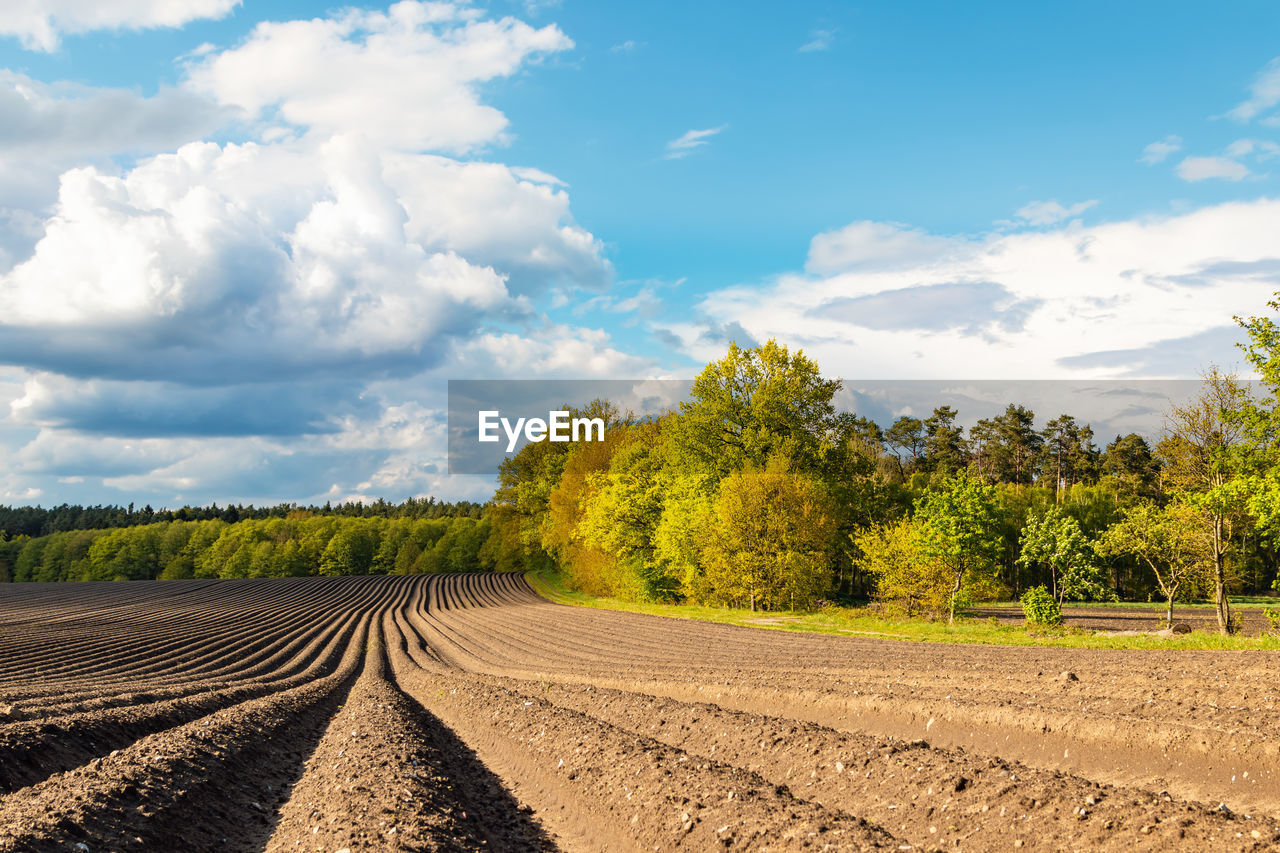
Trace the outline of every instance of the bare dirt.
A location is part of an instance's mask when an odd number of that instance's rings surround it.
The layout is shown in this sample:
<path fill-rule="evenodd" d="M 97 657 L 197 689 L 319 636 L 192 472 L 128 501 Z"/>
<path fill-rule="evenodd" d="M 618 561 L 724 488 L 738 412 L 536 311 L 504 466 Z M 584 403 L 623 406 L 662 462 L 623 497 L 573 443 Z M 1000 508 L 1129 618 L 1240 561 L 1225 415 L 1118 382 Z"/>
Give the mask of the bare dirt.
<path fill-rule="evenodd" d="M 515 574 L 0 586 L 0 851 L 209 850 L 791 850 L 1268 850 L 1280 848 L 1280 654 L 1267 652 L 1112 651 L 945 645 L 781 632 L 560 606 L 544 601 Z"/>

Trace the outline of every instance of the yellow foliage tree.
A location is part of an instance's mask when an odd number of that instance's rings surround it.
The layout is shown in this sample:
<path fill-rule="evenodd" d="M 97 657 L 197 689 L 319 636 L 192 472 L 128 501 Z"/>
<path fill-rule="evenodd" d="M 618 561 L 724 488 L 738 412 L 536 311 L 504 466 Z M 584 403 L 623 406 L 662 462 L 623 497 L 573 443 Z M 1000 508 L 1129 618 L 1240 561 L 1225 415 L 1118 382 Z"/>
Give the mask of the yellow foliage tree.
<path fill-rule="evenodd" d="M 748 467 L 723 479 L 703 552 L 706 580 L 713 597 L 728 602 L 747 602 L 751 610 L 806 607 L 830 587 L 832 579 L 831 545 L 835 527 L 827 495 L 816 481 L 792 470 L 785 460 L 776 458 L 763 468 Z"/>
<path fill-rule="evenodd" d="M 931 618 L 940 618 L 949 612 L 954 580 L 952 572 L 943 560 L 926 558 L 921 546 L 919 527 L 906 519 L 887 524 L 875 526 L 853 538 L 854 544 L 862 556 L 861 565 L 875 580 L 876 600 L 900 609 L 910 616 L 922 615 Z"/>

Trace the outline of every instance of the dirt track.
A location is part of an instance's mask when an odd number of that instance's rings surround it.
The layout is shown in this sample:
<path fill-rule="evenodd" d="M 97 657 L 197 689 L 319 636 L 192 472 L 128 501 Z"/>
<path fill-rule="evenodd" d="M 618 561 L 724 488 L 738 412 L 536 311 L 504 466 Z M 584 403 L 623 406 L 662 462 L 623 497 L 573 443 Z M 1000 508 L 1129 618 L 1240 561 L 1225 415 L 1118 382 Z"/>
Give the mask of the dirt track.
<path fill-rule="evenodd" d="M 1280 655 L 1273 653 L 1102 651 L 932 645 L 769 631 L 557 606 L 540 599 L 517 575 L 460 576 L 0 586 L 0 850 L 341 850 L 966 849 L 1267 850 L 1280 846 Z"/>

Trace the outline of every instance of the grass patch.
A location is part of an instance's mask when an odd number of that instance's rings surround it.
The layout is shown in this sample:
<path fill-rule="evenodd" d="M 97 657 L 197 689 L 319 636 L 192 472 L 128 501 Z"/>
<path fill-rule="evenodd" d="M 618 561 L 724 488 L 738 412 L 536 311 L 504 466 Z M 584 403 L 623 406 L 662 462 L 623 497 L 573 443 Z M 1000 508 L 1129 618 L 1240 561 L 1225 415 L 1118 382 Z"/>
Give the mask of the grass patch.
<path fill-rule="evenodd" d="M 1258 637 L 1229 637 L 1201 631 L 1169 637 L 1147 635 L 1129 636 L 1108 636 L 1077 627 L 1029 630 L 1021 625 L 1003 624 L 994 619 L 958 618 L 954 625 L 917 619 L 890 618 L 859 608 L 829 608 L 819 612 L 759 611 L 691 605 L 632 602 L 614 598 L 592 596 L 567 589 L 560 576 L 547 572 L 527 572 L 526 577 L 540 595 L 559 604 L 737 625 L 759 629 L 822 633 L 902 641 L 1112 649 L 1171 649 L 1280 650 L 1280 637 L 1269 635 Z"/>

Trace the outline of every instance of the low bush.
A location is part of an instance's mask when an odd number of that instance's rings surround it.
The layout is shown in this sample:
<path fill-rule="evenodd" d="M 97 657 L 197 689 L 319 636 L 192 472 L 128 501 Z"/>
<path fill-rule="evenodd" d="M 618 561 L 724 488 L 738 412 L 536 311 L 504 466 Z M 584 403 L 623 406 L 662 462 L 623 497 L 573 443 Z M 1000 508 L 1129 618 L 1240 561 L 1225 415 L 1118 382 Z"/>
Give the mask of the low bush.
<path fill-rule="evenodd" d="M 1027 623 L 1034 626 L 1054 626 L 1061 625 L 1063 621 L 1060 605 L 1044 586 L 1038 586 L 1030 589 L 1022 596 L 1021 603 Z"/>

